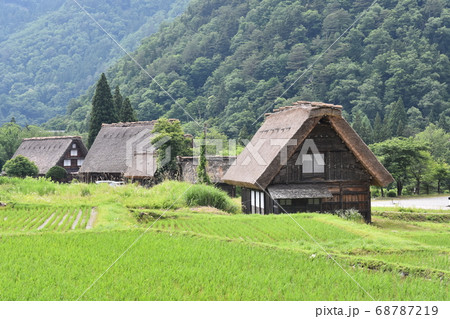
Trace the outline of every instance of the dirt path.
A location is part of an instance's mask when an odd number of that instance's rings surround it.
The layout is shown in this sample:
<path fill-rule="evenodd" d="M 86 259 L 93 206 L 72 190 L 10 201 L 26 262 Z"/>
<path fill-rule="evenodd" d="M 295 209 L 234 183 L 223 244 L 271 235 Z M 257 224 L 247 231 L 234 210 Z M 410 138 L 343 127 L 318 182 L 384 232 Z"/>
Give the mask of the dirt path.
<path fill-rule="evenodd" d="M 372 207 L 397 207 L 412 208 L 433 209 L 450 210 L 450 202 L 447 195 L 445 196 L 422 198 L 399 199 L 395 198 L 390 200 L 373 200 L 371 204 Z"/>
<path fill-rule="evenodd" d="M 74 222 L 71 227 L 71 228 L 73 231 L 76 227 L 81 218 L 83 212 L 81 211 L 83 210 L 80 210 Z"/>
<path fill-rule="evenodd" d="M 65 214 L 64 216 L 58 224 L 58 226 L 61 226 L 64 222 L 68 215 L 69 214 Z"/>
<path fill-rule="evenodd" d="M 86 226 L 86 229 L 92 229 L 97 217 L 98 213 L 95 208 L 92 208 L 89 220 Z"/>
<path fill-rule="evenodd" d="M 43 224 L 38 227 L 37 230 L 40 230 L 44 228 L 55 215 L 55 213 L 53 213 L 48 219 L 47 217 L 47 221 L 46 219 Z"/>

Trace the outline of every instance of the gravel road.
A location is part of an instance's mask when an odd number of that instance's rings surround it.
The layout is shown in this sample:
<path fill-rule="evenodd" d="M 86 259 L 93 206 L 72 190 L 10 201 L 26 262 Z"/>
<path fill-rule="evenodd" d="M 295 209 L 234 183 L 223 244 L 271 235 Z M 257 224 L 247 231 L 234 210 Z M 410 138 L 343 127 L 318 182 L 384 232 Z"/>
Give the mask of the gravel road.
<path fill-rule="evenodd" d="M 394 206 L 409 208 L 437 209 L 443 209 L 450 210 L 450 204 L 449 195 L 445 196 L 434 197 L 424 198 L 399 199 L 383 200 L 372 200 L 371 207 L 396 207 Z"/>

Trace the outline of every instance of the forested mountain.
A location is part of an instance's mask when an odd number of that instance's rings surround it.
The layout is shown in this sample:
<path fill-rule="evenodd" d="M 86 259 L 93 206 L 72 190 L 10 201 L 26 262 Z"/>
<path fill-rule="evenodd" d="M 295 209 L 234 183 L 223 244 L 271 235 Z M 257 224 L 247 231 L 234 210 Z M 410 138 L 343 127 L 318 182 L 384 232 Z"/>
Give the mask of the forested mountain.
<path fill-rule="evenodd" d="M 124 54 L 114 43 L 77 5 L 74 1 L 52 0 L 5 0 L 0 3 L 0 124 L 9 121 L 13 115 L 19 123 L 41 123 L 59 114 L 65 114 L 68 101 L 72 98 L 78 96 L 94 83 L 98 74 Z M 189 0 L 80 0 L 79 3 L 127 50 L 135 50 L 142 39 L 158 30 L 159 24 L 163 21 L 174 17 L 183 12 Z"/>
<path fill-rule="evenodd" d="M 428 122 L 449 121 L 450 39 L 450 17 L 449 0 L 381 0 L 372 5 L 365 15 L 359 17 L 371 4 L 373 0 L 283 0 L 199 0 L 191 3 L 186 12 L 171 23 L 163 26 L 159 32 L 147 38 L 133 55 L 157 81 L 153 81 L 128 57 L 123 58 L 110 69 L 107 75 L 112 87 L 119 85 L 124 96 L 129 96 L 141 120 L 157 119 L 162 116 L 179 118 L 185 121 L 192 121 L 178 105 L 183 106 L 196 120 L 209 120 L 209 126 L 215 126 L 230 137 L 244 136 L 257 130 L 252 123 L 267 109 L 274 105 L 284 105 L 296 100 L 316 100 L 343 105 L 348 117 L 363 135 L 378 125 L 377 130 L 382 130 L 383 121 L 391 130 L 401 127 L 400 132 L 381 132 L 387 134 L 374 140 L 372 134 L 364 137 L 368 143 L 398 135 L 411 135 L 424 129 Z M 51 123 L 62 128 L 70 124 L 86 131 L 86 125 L 82 123 L 88 112 L 93 88 L 69 112 L 73 114 L 72 121 L 57 119 Z M 348 32 L 338 38 L 357 18 L 361 17 Z M 165 93 L 157 83 L 161 85 L 171 96 Z"/>

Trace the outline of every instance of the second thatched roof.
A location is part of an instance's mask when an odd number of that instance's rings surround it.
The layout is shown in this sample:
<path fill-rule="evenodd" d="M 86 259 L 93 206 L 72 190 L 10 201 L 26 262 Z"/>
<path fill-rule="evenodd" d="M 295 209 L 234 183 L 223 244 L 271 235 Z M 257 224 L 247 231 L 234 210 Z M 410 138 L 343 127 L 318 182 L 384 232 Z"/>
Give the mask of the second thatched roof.
<path fill-rule="evenodd" d="M 151 143 L 151 139 L 156 135 L 152 133 L 156 121 L 145 121 L 140 122 L 117 123 L 111 124 L 103 124 L 79 172 L 81 174 L 118 174 L 127 175 L 127 177 L 152 177 L 156 168 L 157 167 L 153 167 L 154 159 L 154 150 Z"/>
<path fill-rule="evenodd" d="M 70 149 L 73 142 L 76 142 L 85 154 L 87 151 L 79 136 L 57 136 L 55 137 L 45 137 L 25 138 L 15 153 L 13 157 L 14 158 L 20 154 L 36 164 L 39 170 L 39 175 L 45 175 L 49 169 L 61 162 L 66 152 Z"/>

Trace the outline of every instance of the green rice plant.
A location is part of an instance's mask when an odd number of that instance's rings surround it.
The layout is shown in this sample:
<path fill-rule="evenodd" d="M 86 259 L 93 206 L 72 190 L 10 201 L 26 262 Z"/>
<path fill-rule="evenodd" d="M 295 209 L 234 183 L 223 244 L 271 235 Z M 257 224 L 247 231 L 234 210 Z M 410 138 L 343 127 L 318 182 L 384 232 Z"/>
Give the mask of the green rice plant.
<path fill-rule="evenodd" d="M 246 244 L 242 242 L 224 241 L 211 238 L 201 238 L 175 233 L 159 233 L 150 231 L 132 248 L 83 296 L 81 300 L 370 300 L 369 296 L 339 267 L 332 260 L 320 255 L 313 257 L 293 251 Z M 3 238 L 0 247 L 0 287 L 0 300 L 74 300 L 81 296 L 84 290 L 110 266 L 112 257 L 120 255 L 143 231 L 109 231 L 105 232 L 90 232 L 44 233 L 38 236 L 8 236 Z M 368 269 L 365 264 L 352 264 L 341 258 L 341 266 L 377 300 L 446 300 L 448 296 L 448 281 L 437 278 L 426 278 L 394 271 L 376 271 Z"/>
<path fill-rule="evenodd" d="M 112 188 L 107 185 L 84 184 L 54 185 L 55 191 L 39 195 L 38 187 L 26 183 L 50 183 L 44 180 L 21 180 L 0 178 L 0 197 L 8 199 L 8 205 L 0 210 L 0 288 L 0 300 L 73 300 L 110 265 L 112 256 L 118 256 L 148 228 L 147 233 L 124 256 L 85 296 L 86 300 L 279 300 L 363 299 L 367 298 L 342 271 L 302 229 L 301 226 L 356 279 L 378 299 L 393 300 L 436 300 L 446 298 L 448 291 L 450 241 L 447 222 L 437 222 L 431 218 L 435 215 L 443 216 L 445 212 L 385 210 L 393 215 L 426 215 L 425 219 L 392 218 L 379 209 L 375 210 L 372 225 L 357 223 L 333 215 L 310 213 L 283 215 L 262 215 L 228 214 L 216 209 L 197 207 L 197 205 L 215 205 L 224 209 L 220 200 L 215 201 L 215 189 L 171 181 L 149 189 L 134 185 Z M 99 214 L 93 231 L 84 231 L 93 206 Z M 82 213 L 74 231 L 70 231 L 81 209 Z M 81 196 L 83 187 L 89 191 L 90 196 Z M 237 208 L 240 203 L 231 200 Z M 41 230 L 36 230 L 48 220 Z"/>

